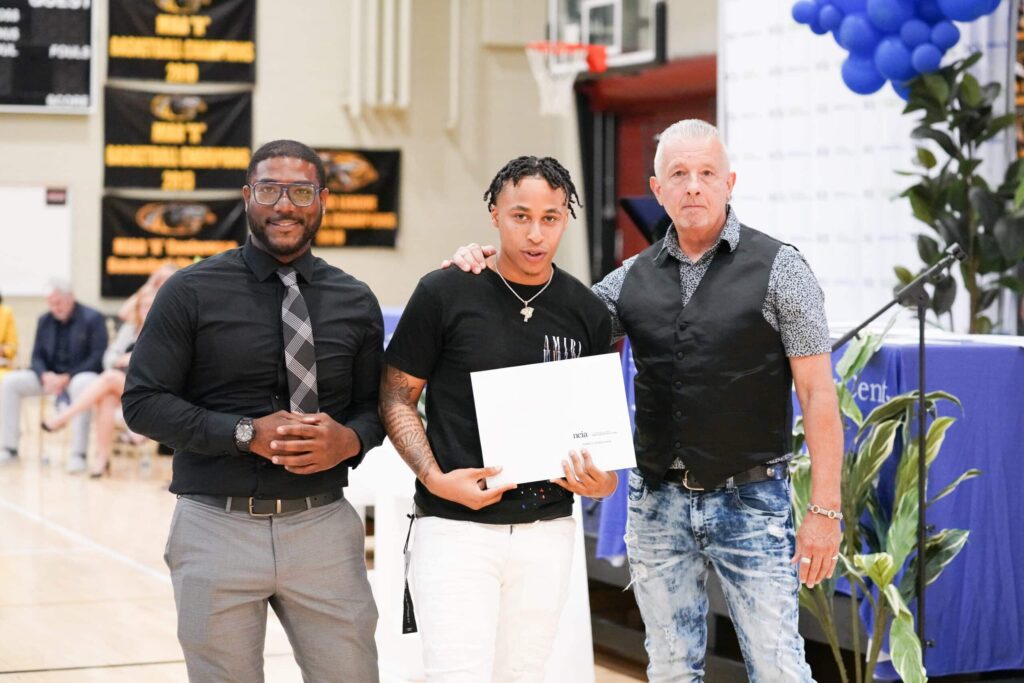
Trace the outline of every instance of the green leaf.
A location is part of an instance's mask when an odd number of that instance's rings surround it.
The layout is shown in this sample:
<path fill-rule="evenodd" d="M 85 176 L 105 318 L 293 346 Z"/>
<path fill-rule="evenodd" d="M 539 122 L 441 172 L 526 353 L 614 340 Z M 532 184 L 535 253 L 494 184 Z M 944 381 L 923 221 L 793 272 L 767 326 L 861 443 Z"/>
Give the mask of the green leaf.
<path fill-rule="evenodd" d="M 871 581 L 882 590 L 891 583 L 898 570 L 894 564 L 893 559 L 887 552 L 867 554 L 858 554 L 854 556 L 854 564 L 862 574 L 866 574 Z"/>
<path fill-rule="evenodd" d="M 954 65 L 954 69 L 959 72 L 964 71 L 968 69 L 979 61 L 983 56 L 980 51 L 973 53 L 968 57 L 958 62 Z"/>
<path fill-rule="evenodd" d="M 920 186 L 915 186 L 907 189 L 906 193 L 910 201 L 913 214 L 917 219 L 929 225 L 935 221 L 932 203 L 925 194 L 921 191 Z"/>
<path fill-rule="evenodd" d="M 865 420 L 865 428 L 883 421 L 898 418 L 909 408 L 913 407 L 919 398 L 916 389 L 894 397 L 871 411 Z M 945 391 L 937 390 L 925 394 L 926 410 L 932 410 L 938 401 L 948 401 L 962 408 L 960 401 L 954 396 Z"/>
<path fill-rule="evenodd" d="M 945 78 L 937 74 L 929 73 L 931 74 L 924 74 L 922 78 L 927 91 L 935 100 L 941 106 L 945 106 L 949 98 L 950 92 L 950 88 Z"/>
<path fill-rule="evenodd" d="M 981 470 L 975 469 L 969 469 L 963 473 L 955 480 L 941 490 L 927 502 L 927 506 L 933 505 L 934 503 L 950 494 L 963 482 L 981 475 Z"/>
<path fill-rule="evenodd" d="M 975 77 L 969 73 L 965 73 L 959 87 L 958 97 L 965 107 L 976 107 L 981 104 L 982 96 L 980 85 Z"/>
<path fill-rule="evenodd" d="M 928 586 L 938 579 L 944 569 L 955 559 L 966 543 L 969 537 L 969 531 L 958 529 L 946 529 L 926 539 L 925 550 L 925 581 Z M 906 602 L 912 599 L 915 594 L 917 575 L 918 557 L 915 553 L 900 581 L 900 592 Z"/>
<path fill-rule="evenodd" d="M 912 131 L 912 137 L 916 139 L 929 139 L 935 141 L 949 156 L 959 160 L 963 159 L 962 152 L 949 135 L 943 132 L 932 129 L 926 126 L 920 126 Z"/>
<path fill-rule="evenodd" d="M 1016 114 L 1012 113 L 993 118 L 990 122 L 986 131 L 980 141 L 983 142 L 999 134 L 1001 131 L 1014 123 L 1016 119 Z M 999 85 L 997 83 L 988 85 Z"/>
<path fill-rule="evenodd" d="M 1024 182 L 1021 182 L 1017 187 L 1014 193 L 1013 206 L 1014 211 L 1019 210 L 1024 202 Z"/>
<path fill-rule="evenodd" d="M 841 383 L 846 384 L 865 367 L 880 346 L 884 335 L 875 335 L 868 333 L 856 337 L 847 344 L 843 356 L 836 365 L 836 371 L 840 378 Z"/>
<path fill-rule="evenodd" d="M 863 414 L 849 389 L 844 385 L 839 385 L 838 390 L 838 396 L 840 409 L 843 416 L 853 422 L 859 428 L 863 423 Z"/>
<path fill-rule="evenodd" d="M 951 309 L 956 297 L 957 289 L 956 280 L 947 274 L 935 284 L 932 296 L 931 308 L 938 315 L 948 313 Z"/>
<path fill-rule="evenodd" d="M 895 493 L 893 499 L 898 500 L 904 496 L 911 495 L 911 491 L 916 491 L 918 479 L 918 441 L 915 437 L 910 443 L 904 443 L 904 450 L 897 468 Z M 925 443 L 926 452 L 925 461 L 926 471 L 937 456 L 944 440 L 946 433 L 956 419 L 949 416 L 942 416 L 935 419 L 929 427 L 926 434 Z"/>
<path fill-rule="evenodd" d="M 971 333 L 976 334 L 990 334 L 993 329 L 993 322 L 986 316 L 981 315 L 975 318 L 972 326 Z"/>
<path fill-rule="evenodd" d="M 995 195 L 988 190 L 977 187 L 971 187 L 968 193 L 968 197 L 972 206 L 976 211 L 981 222 L 987 229 L 992 229 L 998 218 L 1003 215 L 1005 210 L 1002 201 Z"/>
<path fill-rule="evenodd" d="M 874 485 L 875 480 L 884 462 L 892 453 L 894 441 L 900 422 L 896 420 L 888 420 L 877 425 L 862 442 L 859 448 L 853 472 L 854 494 L 854 503 L 859 507 L 867 494 L 867 490 Z"/>
<path fill-rule="evenodd" d="M 1002 87 L 1000 83 L 996 82 L 990 82 L 981 87 L 981 105 L 984 107 L 989 107 L 995 100 L 1001 91 Z"/>
<path fill-rule="evenodd" d="M 934 168 L 937 164 L 936 158 L 932 152 L 923 147 L 918 147 L 916 151 L 917 153 L 917 161 L 919 165 L 927 169 Z"/>
<path fill-rule="evenodd" d="M 1002 216 L 996 223 L 993 230 L 993 236 L 998 246 L 999 251 L 1006 261 L 1013 263 L 1019 261 L 1024 255 L 1024 218 L 1013 216 Z"/>
<path fill-rule="evenodd" d="M 915 488 L 896 500 L 886 544 L 886 551 L 890 553 L 896 566 L 900 569 L 916 543 L 918 520 L 918 493 Z"/>
<path fill-rule="evenodd" d="M 918 253 L 923 262 L 929 266 L 935 264 L 942 256 L 937 241 L 929 236 L 921 234 L 917 236 L 917 245 Z M 908 283 L 908 280 L 903 283 Z"/>
<path fill-rule="evenodd" d="M 998 287 L 987 289 L 988 290 L 983 290 L 980 297 L 977 309 L 979 312 L 987 309 L 995 303 L 1001 291 Z"/>
<path fill-rule="evenodd" d="M 791 482 L 791 498 L 794 517 L 794 525 L 798 529 L 806 512 L 806 508 L 810 498 L 810 461 L 808 456 L 802 455 L 791 460 L 789 469 Z"/>
<path fill-rule="evenodd" d="M 895 266 L 894 271 L 897 278 L 902 285 L 906 285 L 913 280 L 914 276 L 908 269 L 902 266 Z"/>
<path fill-rule="evenodd" d="M 904 683 L 924 683 L 927 679 L 926 671 L 923 664 L 921 646 L 914 629 L 914 619 L 910 612 L 905 608 L 894 615 L 889 631 L 890 641 L 890 654 L 893 666 Z M 897 592 L 895 598 L 900 598 Z"/>
<path fill-rule="evenodd" d="M 998 282 L 1000 286 L 1007 288 L 1019 294 L 1024 292 L 1024 280 L 1011 276 L 1006 276 L 999 278 Z"/>

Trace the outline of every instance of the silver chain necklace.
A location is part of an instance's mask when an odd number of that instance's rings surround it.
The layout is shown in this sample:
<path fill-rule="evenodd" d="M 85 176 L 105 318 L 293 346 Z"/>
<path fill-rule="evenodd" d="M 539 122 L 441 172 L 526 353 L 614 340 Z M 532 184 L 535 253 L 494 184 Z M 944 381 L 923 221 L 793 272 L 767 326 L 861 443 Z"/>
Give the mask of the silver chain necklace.
<path fill-rule="evenodd" d="M 501 273 L 496 259 L 494 270 L 505 285 L 514 296 L 523 304 L 523 308 L 519 312 L 523 317 L 525 324 L 532 316 L 535 310 L 529 304 L 535 299 L 542 294 L 551 283 L 553 279 L 554 271 L 554 266 L 551 267 L 551 274 L 547 282 L 538 292 L 528 299 L 523 299 L 511 286 Z"/>

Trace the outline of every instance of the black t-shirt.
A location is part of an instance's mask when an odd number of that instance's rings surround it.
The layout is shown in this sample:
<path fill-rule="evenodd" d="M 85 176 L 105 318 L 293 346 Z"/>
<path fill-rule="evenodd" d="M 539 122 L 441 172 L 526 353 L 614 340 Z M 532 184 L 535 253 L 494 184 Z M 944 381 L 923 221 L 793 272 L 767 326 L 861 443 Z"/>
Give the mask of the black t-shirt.
<path fill-rule="evenodd" d="M 585 285 L 556 267 L 550 286 L 529 304 L 535 310 L 527 323 L 519 312 L 524 305 L 512 294 L 494 271 L 487 269 L 479 276 L 453 268 L 435 271 L 422 278 L 405 309 L 386 352 L 386 363 L 406 373 L 428 381 L 426 392 L 427 437 L 442 472 L 483 465 L 470 373 L 561 359 L 602 354 L 610 351 L 611 329 L 608 309 Z M 547 481 L 523 484 L 505 494 L 499 502 L 477 511 L 433 495 L 417 480 L 415 501 L 425 514 L 459 520 L 499 524 L 522 523 L 571 515 L 572 494 Z M 523 299 L 529 299 L 544 287 L 509 283 Z"/>

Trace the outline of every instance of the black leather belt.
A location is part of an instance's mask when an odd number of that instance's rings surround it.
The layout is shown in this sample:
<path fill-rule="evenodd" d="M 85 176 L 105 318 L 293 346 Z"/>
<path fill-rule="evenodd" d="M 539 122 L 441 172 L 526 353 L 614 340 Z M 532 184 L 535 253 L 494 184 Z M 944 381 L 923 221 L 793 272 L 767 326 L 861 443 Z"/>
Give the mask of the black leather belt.
<path fill-rule="evenodd" d="M 706 488 L 696 479 L 691 471 L 686 469 L 669 469 L 663 478 L 664 482 L 678 484 L 691 491 L 698 491 L 728 489 L 739 485 L 771 480 L 788 479 L 788 463 L 782 462 L 771 465 L 758 465 L 749 469 L 731 476 L 718 486 L 710 488 Z"/>
<path fill-rule="evenodd" d="M 198 494 L 181 494 L 185 498 L 230 512 L 246 512 L 252 516 L 270 516 L 308 510 L 332 503 L 344 497 L 343 489 L 332 491 L 303 498 L 289 499 L 264 499 L 249 497 L 233 497 Z"/>

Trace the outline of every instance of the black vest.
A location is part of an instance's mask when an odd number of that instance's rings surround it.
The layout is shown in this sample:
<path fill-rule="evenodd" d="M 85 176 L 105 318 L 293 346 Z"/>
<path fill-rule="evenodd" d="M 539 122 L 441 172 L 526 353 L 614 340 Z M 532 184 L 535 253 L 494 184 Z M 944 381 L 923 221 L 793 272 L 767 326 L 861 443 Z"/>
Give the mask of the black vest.
<path fill-rule="evenodd" d="M 718 485 L 730 476 L 790 452 L 792 416 L 791 390 L 792 376 L 780 335 L 761 314 L 773 263 L 782 243 L 743 225 L 735 251 L 722 241 L 699 285 L 685 308 L 682 304 L 678 261 L 667 255 L 657 258 L 665 240 L 660 240 L 639 254 L 626 276 L 618 301 L 619 317 L 631 343 L 637 372 L 635 379 L 636 415 L 635 447 L 639 469 L 650 483 L 659 484 L 671 463 L 680 456 L 704 487 Z"/>

